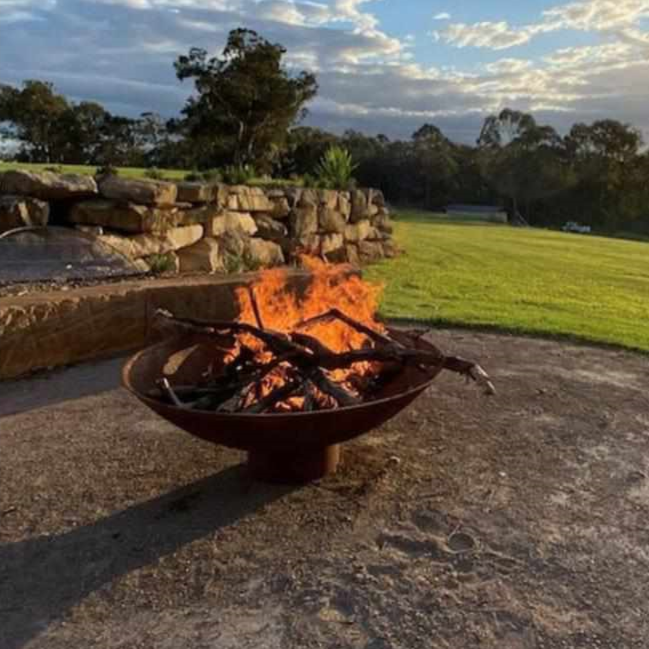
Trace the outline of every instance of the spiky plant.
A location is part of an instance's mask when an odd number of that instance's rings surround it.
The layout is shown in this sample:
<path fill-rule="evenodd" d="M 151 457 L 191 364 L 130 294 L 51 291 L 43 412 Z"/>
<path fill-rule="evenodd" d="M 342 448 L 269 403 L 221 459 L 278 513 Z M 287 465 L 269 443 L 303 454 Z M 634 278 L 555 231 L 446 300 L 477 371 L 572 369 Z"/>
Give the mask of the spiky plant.
<path fill-rule="evenodd" d="M 354 164 L 350 153 L 342 147 L 333 144 L 325 153 L 316 168 L 316 175 L 319 184 L 328 188 L 341 190 L 350 189 L 354 183 L 353 174 L 358 165 Z"/>

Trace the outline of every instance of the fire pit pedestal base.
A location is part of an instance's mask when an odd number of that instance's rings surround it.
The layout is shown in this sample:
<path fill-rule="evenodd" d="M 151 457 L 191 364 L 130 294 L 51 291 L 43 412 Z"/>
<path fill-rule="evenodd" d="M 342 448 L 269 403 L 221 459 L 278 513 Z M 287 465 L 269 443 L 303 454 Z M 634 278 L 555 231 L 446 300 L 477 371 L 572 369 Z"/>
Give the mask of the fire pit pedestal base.
<path fill-rule="evenodd" d="M 265 450 L 253 451 L 248 452 L 248 467 L 253 477 L 260 481 L 277 484 L 301 484 L 316 480 L 336 471 L 341 457 L 341 445 L 337 444 L 318 449 L 301 450 L 297 452 L 283 449 L 275 452 Z"/>

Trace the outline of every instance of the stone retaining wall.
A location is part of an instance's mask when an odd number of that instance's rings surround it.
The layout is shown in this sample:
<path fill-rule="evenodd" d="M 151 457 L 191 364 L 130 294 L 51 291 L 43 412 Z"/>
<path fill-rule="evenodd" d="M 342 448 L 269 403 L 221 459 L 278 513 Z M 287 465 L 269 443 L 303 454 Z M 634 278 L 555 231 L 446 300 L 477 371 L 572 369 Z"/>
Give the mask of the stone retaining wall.
<path fill-rule="evenodd" d="M 335 262 L 358 264 L 392 256 L 396 253 L 388 210 L 381 192 L 373 189 L 360 189 L 348 192 L 290 187 L 277 189 L 184 182 L 176 183 L 109 176 L 96 178 L 47 172 L 8 171 L 0 175 L 0 232 L 27 225 L 64 224 L 94 235 L 146 269 L 148 264 L 163 260 L 166 268 L 182 272 L 238 272 L 290 263 L 298 254 L 307 253 Z"/>
<path fill-rule="evenodd" d="M 160 308 L 168 310 L 181 317 L 191 317 L 208 320 L 233 320 L 239 313 L 235 290 L 255 278 L 254 274 L 241 275 L 158 279 L 152 281 L 140 280 L 47 293 L 34 293 L 16 297 L 0 298 L 0 380 L 15 378 L 39 369 L 52 368 L 110 356 L 140 348 L 155 339 L 155 331 L 152 325 L 154 312 Z M 301 271 L 289 271 L 287 275 L 287 285 L 290 291 L 303 291 L 311 276 Z"/>

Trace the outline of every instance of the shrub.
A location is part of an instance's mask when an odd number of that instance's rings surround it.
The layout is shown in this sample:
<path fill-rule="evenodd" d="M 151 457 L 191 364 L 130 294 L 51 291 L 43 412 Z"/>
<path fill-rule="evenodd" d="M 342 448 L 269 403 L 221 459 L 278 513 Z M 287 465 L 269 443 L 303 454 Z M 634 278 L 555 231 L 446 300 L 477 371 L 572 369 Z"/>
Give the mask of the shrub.
<path fill-rule="evenodd" d="M 250 165 L 228 165 L 223 171 L 223 181 L 228 184 L 233 185 L 242 185 L 249 184 L 255 177 L 256 173 L 254 168 Z"/>
<path fill-rule="evenodd" d="M 217 183 L 222 181 L 222 172 L 218 169 L 210 169 L 205 171 L 201 175 L 201 179 L 206 182 L 211 183 Z"/>
<path fill-rule="evenodd" d="M 191 172 L 187 173 L 184 177 L 184 181 L 191 182 L 199 182 L 203 180 L 203 174 L 201 174 L 198 170 L 194 169 Z"/>
<path fill-rule="evenodd" d="M 96 169 L 95 176 L 99 177 L 106 176 L 119 176 L 119 169 L 111 164 L 106 164 L 101 166 Z"/>
<path fill-rule="evenodd" d="M 345 149 L 339 146 L 334 145 L 329 148 L 322 158 L 316 169 L 317 182 L 319 186 L 331 189 L 344 190 L 350 189 L 354 186 L 355 182 L 352 175 L 357 166 L 353 162 L 351 154 Z"/>
<path fill-rule="evenodd" d="M 147 169 L 144 173 L 144 177 L 155 180 L 164 180 L 164 173 L 155 167 Z"/>
<path fill-rule="evenodd" d="M 162 274 L 162 273 L 175 271 L 175 263 L 171 252 L 166 254 L 155 254 L 147 258 L 147 263 L 149 264 L 150 270 L 153 274 Z"/>

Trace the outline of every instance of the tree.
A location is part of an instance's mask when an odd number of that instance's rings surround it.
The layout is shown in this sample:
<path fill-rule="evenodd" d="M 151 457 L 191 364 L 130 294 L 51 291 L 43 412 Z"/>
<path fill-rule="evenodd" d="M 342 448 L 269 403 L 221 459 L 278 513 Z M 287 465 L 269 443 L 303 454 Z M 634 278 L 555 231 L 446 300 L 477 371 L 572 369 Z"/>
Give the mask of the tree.
<path fill-rule="evenodd" d="M 414 174 L 424 188 L 424 205 L 429 208 L 437 208 L 442 207 L 447 203 L 450 196 L 453 178 L 459 169 L 453 153 L 453 145 L 443 134 L 439 128 L 430 124 L 425 124 L 412 135 L 414 161 L 415 165 Z"/>
<path fill-rule="evenodd" d="M 212 158 L 218 157 L 224 149 L 232 151 L 232 161 L 238 165 L 251 163 L 258 167 L 268 166 L 270 160 L 285 141 L 288 129 L 306 113 L 305 105 L 317 93 L 317 83 L 313 74 L 303 71 L 293 78 L 282 65 L 282 58 L 286 52 L 283 46 L 269 42 L 252 30 L 237 29 L 230 32 L 226 46 L 221 57 L 209 58 L 205 49 L 192 48 L 187 56 L 180 56 L 174 65 L 179 80 L 193 79 L 197 95 L 190 98 L 182 111 L 185 117 L 185 127 L 188 137 L 208 145 Z"/>
<path fill-rule="evenodd" d="M 28 154 L 31 160 L 37 162 L 61 162 L 61 133 L 58 127 L 61 116 L 70 108 L 66 98 L 54 92 L 52 84 L 33 80 L 26 80 L 21 90 L 5 86 L 0 93 L 0 122 L 7 122 L 10 126 L 4 131 L 23 144 L 23 148 Z"/>
<path fill-rule="evenodd" d="M 569 175 L 561 155 L 561 139 L 552 127 L 539 125 L 532 115 L 505 108 L 498 116 L 489 116 L 485 121 L 478 139 L 478 154 L 484 176 L 497 192 L 511 200 L 511 217 L 513 222 L 521 221 L 519 208 L 523 203 L 528 218 L 532 202 L 553 193 L 563 190 L 569 183 Z"/>

